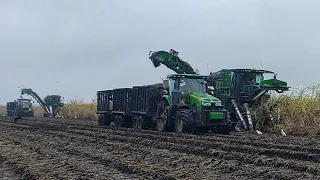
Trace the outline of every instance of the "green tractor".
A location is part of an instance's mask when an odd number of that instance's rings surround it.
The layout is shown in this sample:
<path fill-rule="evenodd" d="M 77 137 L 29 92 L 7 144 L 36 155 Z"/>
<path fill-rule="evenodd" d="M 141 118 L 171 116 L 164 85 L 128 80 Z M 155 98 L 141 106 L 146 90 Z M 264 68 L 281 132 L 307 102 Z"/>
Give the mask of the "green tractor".
<path fill-rule="evenodd" d="M 227 110 L 225 110 L 220 100 L 213 96 L 208 88 L 207 83 L 209 76 L 200 75 L 187 63 L 183 61 L 177 56 L 179 53 L 171 49 L 169 52 L 164 51 L 150 52 L 149 57 L 156 68 L 162 64 L 163 64 L 177 73 L 178 74 L 172 74 L 167 76 L 167 80 L 164 80 L 164 85 L 165 89 L 162 95 L 161 100 L 157 108 L 156 127 L 158 131 L 195 132 L 206 132 L 210 130 L 228 134 L 230 130 L 229 126 L 230 124 L 229 115 Z"/>
<path fill-rule="evenodd" d="M 250 110 L 259 107 L 262 103 L 262 102 L 270 98 L 270 94 L 267 93 L 273 90 L 279 93 L 290 90 L 286 82 L 277 79 L 275 73 L 271 71 L 263 70 L 259 70 L 255 69 L 223 69 L 219 71 L 214 73 L 210 73 L 208 84 L 213 90 L 215 96 L 219 98 L 226 109 L 230 112 L 231 124 L 232 129 L 237 131 L 250 130 L 250 131 L 254 130 L 254 126 Z M 265 79 L 265 74 L 275 75 L 270 79 Z"/>
<path fill-rule="evenodd" d="M 206 132 L 209 130 L 216 131 L 220 133 L 229 133 L 229 124 L 230 124 L 228 112 L 223 107 L 220 100 L 207 93 L 207 89 L 206 80 L 208 76 L 197 75 L 193 74 L 173 74 L 168 76 L 168 81 L 164 81 L 166 89 L 163 93 L 163 95 L 157 109 L 157 130 L 160 131 L 192 132 Z"/>
<path fill-rule="evenodd" d="M 34 110 L 32 106 L 31 99 L 28 99 L 20 98 L 12 102 L 8 102 L 7 105 L 7 115 L 10 117 L 34 117 Z"/>

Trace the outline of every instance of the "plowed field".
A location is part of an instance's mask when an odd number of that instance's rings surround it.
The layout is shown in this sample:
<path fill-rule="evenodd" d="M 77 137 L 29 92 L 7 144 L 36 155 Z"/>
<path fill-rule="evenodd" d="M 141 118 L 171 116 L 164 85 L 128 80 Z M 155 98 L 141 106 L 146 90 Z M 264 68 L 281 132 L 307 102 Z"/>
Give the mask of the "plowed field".
<path fill-rule="evenodd" d="M 252 179 L 320 179 L 320 138 L 313 138 L 286 136 L 267 134 L 260 135 L 253 133 L 233 133 L 229 135 L 221 135 L 213 134 L 199 135 L 168 133 L 161 133 L 152 131 L 127 129 L 99 128 L 96 122 L 80 120 L 44 119 L 26 118 L 14 123 L 12 119 L 3 117 L 0 120 L 0 158 L 1 162 L 0 175 L 3 179 L 127 179 Z"/>

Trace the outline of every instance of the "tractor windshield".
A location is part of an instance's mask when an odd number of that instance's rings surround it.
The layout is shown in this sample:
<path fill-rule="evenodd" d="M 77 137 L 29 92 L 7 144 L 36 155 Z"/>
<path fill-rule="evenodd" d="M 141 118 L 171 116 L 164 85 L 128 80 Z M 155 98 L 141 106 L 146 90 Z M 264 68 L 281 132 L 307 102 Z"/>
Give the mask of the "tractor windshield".
<path fill-rule="evenodd" d="M 205 80 L 201 79 L 195 79 L 181 78 L 180 81 L 180 87 L 179 87 L 181 92 L 183 92 L 187 94 L 191 92 L 207 93 L 206 92 L 206 84 Z"/>
<path fill-rule="evenodd" d="M 20 100 L 20 104 L 22 108 L 29 108 L 30 104 L 29 105 L 29 101 L 25 100 L 21 101 Z"/>

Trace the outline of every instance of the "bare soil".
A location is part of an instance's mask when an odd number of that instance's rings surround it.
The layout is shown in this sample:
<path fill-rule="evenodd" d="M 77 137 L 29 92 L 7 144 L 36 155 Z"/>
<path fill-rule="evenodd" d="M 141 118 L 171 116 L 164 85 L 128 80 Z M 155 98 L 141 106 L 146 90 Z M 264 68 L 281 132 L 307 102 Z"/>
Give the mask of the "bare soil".
<path fill-rule="evenodd" d="M 0 117 L 0 178 L 5 179 L 225 179 L 320 179 L 320 138 L 312 137 L 301 137 L 289 136 L 283 137 L 277 134 L 233 133 L 229 135 L 210 134 L 198 135 L 170 133 L 162 133 L 153 131 L 128 129 L 124 128 L 116 130 L 110 127 L 99 128 L 97 122 L 81 120 L 41 118 L 25 118 L 14 123 L 12 119 L 5 117 Z"/>

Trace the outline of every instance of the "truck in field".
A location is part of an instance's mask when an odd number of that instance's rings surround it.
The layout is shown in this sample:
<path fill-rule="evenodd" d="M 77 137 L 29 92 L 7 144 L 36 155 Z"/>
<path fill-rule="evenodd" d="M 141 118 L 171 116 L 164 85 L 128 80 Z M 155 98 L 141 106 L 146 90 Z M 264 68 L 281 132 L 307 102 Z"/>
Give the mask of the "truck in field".
<path fill-rule="evenodd" d="M 7 102 L 7 116 L 12 117 L 34 117 L 34 111 L 32 106 L 31 99 L 28 99 L 20 98 L 12 102 Z"/>

